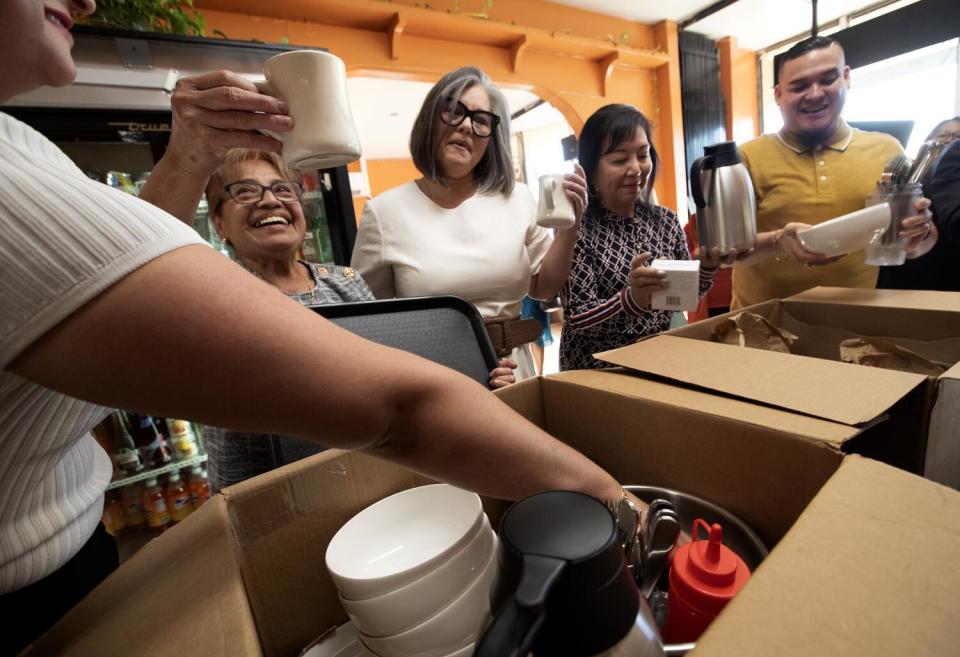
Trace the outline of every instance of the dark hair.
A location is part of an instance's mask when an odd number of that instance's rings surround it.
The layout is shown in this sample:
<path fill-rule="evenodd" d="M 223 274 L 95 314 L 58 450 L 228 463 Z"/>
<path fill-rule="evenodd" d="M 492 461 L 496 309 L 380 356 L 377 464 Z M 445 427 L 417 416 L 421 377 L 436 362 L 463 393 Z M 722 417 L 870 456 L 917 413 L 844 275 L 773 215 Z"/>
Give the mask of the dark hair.
<path fill-rule="evenodd" d="M 652 125 L 648 118 L 636 108 L 626 104 L 610 104 L 599 109 L 588 118 L 583 127 L 578 144 L 578 159 L 585 172 L 589 191 L 589 206 L 594 209 L 599 208 L 599 200 L 595 183 L 596 170 L 601 157 L 634 138 L 638 127 L 642 127 L 650 146 L 649 153 L 653 164 L 647 180 L 647 190 L 652 189 L 656 176 L 659 160 L 652 138 Z"/>
<path fill-rule="evenodd" d="M 415 120 L 410 137 L 410 150 L 415 167 L 428 179 L 445 184 L 446 180 L 437 160 L 437 151 L 440 138 L 437 128 L 441 111 L 451 102 L 459 101 L 465 91 L 475 86 L 481 86 L 489 96 L 491 112 L 499 116 L 499 122 L 490 137 L 486 151 L 472 173 L 480 193 L 493 193 L 500 192 L 507 196 L 512 193 L 515 180 L 510 142 L 510 115 L 508 103 L 500 90 L 495 87 L 488 76 L 479 67 L 465 66 L 444 75 L 429 91 Z"/>
<path fill-rule="evenodd" d="M 927 141 L 932 140 L 941 129 L 947 124 L 952 122 L 956 122 L 960 123 L 960 115 L 959 115 L 944 120 L 940 122 L 930 131 L 925 140 Z"/>
<path fill-rule="evenodd" d="M 810 51 L 827 48 L 833 45 L 837 45 L 842 50 L 842 46 L 838 40 L 832 37 L 826 36 L 818 36 L 805 39 L 795 44 L 779 57 L 779 61 L 777 65 L 777 78 L 779 79 L 785 63 L 799 58 Z"/>

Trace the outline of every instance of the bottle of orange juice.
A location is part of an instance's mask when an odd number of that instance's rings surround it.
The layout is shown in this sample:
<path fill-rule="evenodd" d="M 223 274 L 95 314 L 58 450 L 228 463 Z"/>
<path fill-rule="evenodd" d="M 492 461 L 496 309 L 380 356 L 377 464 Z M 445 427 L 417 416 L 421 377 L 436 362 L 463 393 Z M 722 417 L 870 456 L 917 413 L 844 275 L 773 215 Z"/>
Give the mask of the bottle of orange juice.
<path fill-rule="evenodd" d="M 161 533 L 170 526 L 170 515 L 167 506 L 163 490 L 159 484 L 155 476 L 146 480 L 146 488 L 143 498 L 143 506 L 146 513 L 147 521 L 150 528 L 157 533 Z"/>
<path fill-rule="evenodd" d="M 119 497 L 115 491 L 111 491 L 106 494 L 104 510 L 101 519 L 108 533 L 116 537 L 125 526 L 123 510 Z"/>
<path fill-rule="evenodd" d="M 133 527 L 141 526 L 146 522 L 146 518 L 143 500 L 144 494 L 144 489 L 142 483 L 134 483 L 123 487 L 121 490 L 121 503 L 123 519 L 126 526 Z"/>
<path fill-rule="evenodd" d="M 209 499 L 210 495 L 210 488 L 208 479 L 205 470 L 203 470 L 199 464 L 191 467 L 188 487 L 193 504 L 194 509 L 198 509 L 202 503 Z"/>
<path fill-rule="evenodd" d="M 165 491 L 165 495 L 171 520 L 175 523 L 179 522 L 188 516 L 194 509 L 190 493 L 185 483 L 182 479 L 179 471 L 173 471 L 169 476 L 167 486 Z"/>

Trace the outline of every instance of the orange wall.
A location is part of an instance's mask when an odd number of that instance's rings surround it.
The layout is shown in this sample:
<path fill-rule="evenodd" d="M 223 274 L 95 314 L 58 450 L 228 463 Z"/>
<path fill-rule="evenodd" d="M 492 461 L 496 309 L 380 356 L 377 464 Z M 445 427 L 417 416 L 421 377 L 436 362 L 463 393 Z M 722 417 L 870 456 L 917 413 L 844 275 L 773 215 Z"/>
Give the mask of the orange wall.
<path fill-rule="evenodd" d="M 367 160 L 366 164 L 371 196 L 376 196 L 383 192 L 421 177 L 411 158 L 398 159 Z"/>
<path fill-rule="evenodd" d="M 365 160 L 371 197 L 393 188 L 414 180 L 421 175 L 410 158 L 399 158 L 395 159 Z M 355 196 L 353 201 L 357 223 L 359 223 L 363 208 L 369 197 Z"/>
<path fill-rule="evenodd" d="M 557 107 L 577 134 L 588 116 L 608 103 L 633 103 L 656 123 L 655 141 L 664 158 L 663 174 L 658 177 L 657 193 L 664 204 L 675 209 L 686 183 L 682 157 L 676 158 L 672 152 L 682 153 L 682 125 L 679 108 L 679 62 L 676 24 L 665 22 L 653 27 L 537 0 L 497 1 L 493 5 L 489 21 L 453 13 L 453 3 L 441 0 L 431 3 L 435 12 L 411 5 L 424 4 L 406 0 L 385 3 L 364 0 L 275 0 L 269 4 L 250 0 L 196 0 L 210 30 L 218 29 L 233 39 L 253 39 L 327 48 L 345 61 L 349 74 L 432 81 L 449 71 L 468 63 L 482 67 L 498 85 L 529 90 Z M 483 0 L 461 0 L 461 14 L 481 11 Z M 392 21 L 415 26 L 391 31 Z M 613 45 L 624 32 L 628 48 Z M 512 54 L 525 38 L 533 45 L 519 47 L 519 57 Z M 384 11 L 395 12 L 392 19 Z"/>
<path fill-rule="evenodd" d="M 368 198 L 361 196 L 353 196 L 352 199 L 355 215 L 355 222 L 359 225 L 362 214 L 363 209 Z"/>
<path fill-rule="evenodd" d="M 729 37 L 717 42 L 720 61 L 721 86 L 725 99 L 727 139 L 742 143 L 759 135 L 759 112 L 756 55 L 754 51 L 739 48 L 735 38 Z"/>

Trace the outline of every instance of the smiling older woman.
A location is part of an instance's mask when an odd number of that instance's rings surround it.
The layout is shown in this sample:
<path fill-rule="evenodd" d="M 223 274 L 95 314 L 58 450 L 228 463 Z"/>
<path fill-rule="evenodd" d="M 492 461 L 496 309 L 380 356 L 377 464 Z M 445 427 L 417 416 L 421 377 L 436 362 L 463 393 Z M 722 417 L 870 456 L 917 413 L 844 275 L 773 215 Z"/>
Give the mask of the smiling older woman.
<path fill-rule="evenodd" d="M 223 165 L 215 172 L 207 186 L 206 194 L 212 220 L 219 236 L 233 251 L 235 260 L 254 275 L 272 284 L 292 299 L 304 304 L 351 302 L 372 300 L 374 296 L 360 275 L 348 267 L 308 262 L 297 257 L 307 229 L 301 198 L 303 190 L 300 174 L 288 167 L 276 153 L 236 148 L 228 153 Z"/>
<path fill-rule="evenodd" d="M 543 331 L 537 320 L 518 320 L 524 295 L 543 300 L 553 299 L 568 273 L 579 220 L 586 206 L 586 184 L 581 171 L 565 177 L 564 188 L 575 209 L 577 225 L 556 233 L 535 224 L 535 205 L 527 187 L 515 181 L 510 146 L 509 108 L 503 96 L 481 69 L 465 66 L 443 76 L 428 93 L 411 131 L 410 150 L 422 177 L 371 199 L 364 208 L 352 260 L 353 266 L 363 273 L 377 298 L 455 294 L 473 303 L 488 323 L 504 327 L 490 332 L 501 356 L 510 356 L 506 363 L 515 367 L 518 380 L 536 374 L 530 343 Z"/>
<path fill-rule="evenodd" d="M 303 189 L 300 174 L 288 167 L 277 154 L 259 150 L 235 149 L 228 152 L 223 165 L 211 177 L 206 193 L 212 221 L 220 238 L 232 249 L 235 260 L 251 273 L 276 287 L 292 300 L 305 305 L 341 303 L 373 300 L 374 296 L 360 275 L 348 267 L 308 262 L 297 257 L 305 236 L 306 224 L 301 198 Z M 204 445 L 207 451 L 210 483 L 213 492 L 273 469 L 274 463 L 270 434 L 238 431 L 207 425 L 204 430 Z"/>

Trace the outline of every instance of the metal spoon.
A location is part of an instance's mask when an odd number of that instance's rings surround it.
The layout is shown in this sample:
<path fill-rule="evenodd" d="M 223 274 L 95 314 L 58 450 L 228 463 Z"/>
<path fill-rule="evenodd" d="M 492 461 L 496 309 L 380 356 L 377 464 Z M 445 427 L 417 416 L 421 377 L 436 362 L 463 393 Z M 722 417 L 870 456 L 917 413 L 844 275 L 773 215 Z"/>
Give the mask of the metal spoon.
<path fill-rule="evenodd" d="M 918 154 L 908 172 L 906 178 L 906 184 L 918 183 L 923 180 L 934 165 L 938 160 L 944 149 L 946 144 L 932 140 L 923 143 L 919 149 Z"/>
<path fill-rule="evenodd" d="M 641 592 L 645 599 L 649 597 L 661 575 L 669 554 L 672 550 L 681 531 L 678 514 L 673 504 L 665 500 L 655 508 L 652 504 L 645 526 L 645 551 L 640 586 Z"/>
<path fill-rule="evenodd" d="M 883 182 L 892 185 L 901 185 L 906 182 L 908 173 L 911 166 L 911 160 L 902 154 L 897 154 L 890 159 L 884 169 L 882 178 Z"/>

